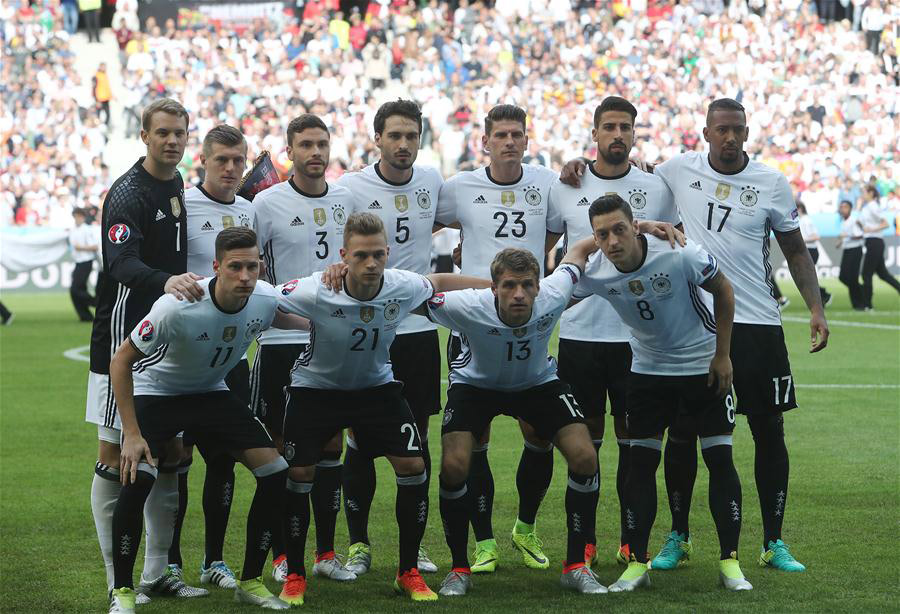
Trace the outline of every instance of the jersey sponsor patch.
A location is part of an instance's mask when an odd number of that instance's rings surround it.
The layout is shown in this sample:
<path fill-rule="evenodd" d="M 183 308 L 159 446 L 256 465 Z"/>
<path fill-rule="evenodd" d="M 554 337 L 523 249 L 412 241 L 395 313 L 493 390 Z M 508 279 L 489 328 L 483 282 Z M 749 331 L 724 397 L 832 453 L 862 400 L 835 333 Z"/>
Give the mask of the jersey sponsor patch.
<path fill-rule="evenodd" d="M 704 276 L 708 275 L 715 269 L 716 265 L 715 260 L 712 255 L 708 255 L 708 263 L 701 272 L 701 275 Z"/>
<path fill-rule="evenodd" d="M 296 288 L 299 282 L 297 278 L 289 281 L 282 285 L 281 290 L 282 295 L 286 296 L 292 293 Z"/>
<path fill-rule="evenodd" d="M 444 293 L 436 293 L 432 298 L 428 300 L 428 305 L 433 308 L 437 308 L 441 307 L 444 303 L 445 297 Z"/>
<path fill-rule="evenodd" d="M 114 244 L 123 244 L 130 238 L 131 232 L 129 227 L 123 223 L 122 223 L 112 225 L 108 232 L 108 239 Z"/>
<path fill-rule="evenodd" d="M 138 329 L 138 335 L 143 342 L 148 342 L 152 340 L 154 332 L 154 328 L 150 320 L 144 320 L 140 325 Z"/>
<path fill-rule="evenodd" d="M 792 220 L 796 220 L 798 218 L 799 214 L 797 209 L 795 207 L 791 212 L 790 216 Z"/>

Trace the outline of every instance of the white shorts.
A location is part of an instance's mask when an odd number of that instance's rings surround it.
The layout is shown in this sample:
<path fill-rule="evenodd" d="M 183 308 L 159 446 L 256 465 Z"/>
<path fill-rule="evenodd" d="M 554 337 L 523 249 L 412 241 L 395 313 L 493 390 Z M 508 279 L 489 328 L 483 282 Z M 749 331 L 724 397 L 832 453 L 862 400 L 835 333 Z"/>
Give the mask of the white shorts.
<path fill-rule="evenodd" d="M 117 407 L 110 384 L 109 375 L 89 372 L 86 407 L 86 421 L 110 429 L 121 430 L 121 425 Z M 117 437 L 114 443 L 118 443 Z"/>

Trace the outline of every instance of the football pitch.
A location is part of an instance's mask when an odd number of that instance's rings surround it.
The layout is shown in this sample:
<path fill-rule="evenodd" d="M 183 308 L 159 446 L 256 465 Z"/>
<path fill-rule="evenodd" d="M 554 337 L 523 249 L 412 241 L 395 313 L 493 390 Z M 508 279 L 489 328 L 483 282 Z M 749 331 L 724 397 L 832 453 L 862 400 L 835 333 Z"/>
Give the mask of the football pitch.
<path fill-rule="evenodd" d="M 717 586 L 718 543 L 707 505 L 707 475 L 701 461 L 691 519 L 694 556 L 687 566 L 671 572 L 651 572 L 652 588 L 638 593 L 583 596 L 565 592 L 557 585 L 566 542 L 563 509 L 566 475 L 562 456 L 556 454 L 554 479 L 538 517 L 538 530 L 552 563 L 549 571 L 528 570 L 508 541 L 517 508 L 515 473 L 523 442 L 513 419 L 495 420 L 489 456 L 496 484 L 494 527 L 500 545 L 501 567 L 495 575 L 475 577 L 475 589 L 467 597 L 417 605 L 394 596 L 391 588 L 397 556 L 397 533 L 394 517 L 395 484 L 387 462 L 378 460 L 379 485 L 371 515 L 373 569 L 350 585 L 312 578 L 303 610 L 316 612 L 477 611 L 488 612 L 598 611 L 635 612 L 895 612 L 900 599 L 897 540 L 900 507 L 900 298 L 877 280 L 874 313 L 851 311 L 845 289 L 836 282 L 825 282 L 836 298 L 827 311 L 832 337 L 825 352 L 810 356 L 806 311 L 796 290 L 786 281 L 782 288 L 792 300 L 783 317 L 800 407 L 786 414 L 786 431 L 791 460 L 791 478 L 784 537 L 795 555 L 809 570 L 791 575 L 757 566 L 762 534 L 753 470 L 753 444 L 745 418 L 739 418 L 735 435 L 735 458 L 743 489 L 742 568 L 754 591 L 731 594 Z M 67 294 L 5 294 L 2 299 L 17 316 L 12 326 L 0 328 L 0 612 L 107 612 L 105 576 L 90 509 L 90 488 L 96 456 L 96 428 L 83 422 L 90 325 L 78 323 Z M 601 495 L 597 530 L 600 561 L 596 571 L 602 584 L 612 583 L 623 570 L 613 561 L 618 542 L 618 504 L 615 491 L 616 448 L 610 423 L 601 453 Z M 182 538 L 186 581 L 197 586 L 203 549 L 201 498 L 204 464 L 198 454 L 190 474 L 190 500 Z M 241 568 L 246 514 L 254 486 L 249 472 L 240 468 L 226 544 L 226 560 L 236 572 Z M 253 607 L 235 604 L 231 592 L 214 588 L 210 597 L 185 601 L 158 597 L 139 612 L 217 613 L 254 611 Z M 435 591 L 451 563 L 440 525 L 436 479 L 432 480 L 430 520 L 423 545 L 441 570 L 425 579 Z M 659 510 L 651 538 L 651 550 L 655 555 L 670 527 L 661 467 L 658 473 Z M 432 419 L 431 450 L 438 470 L 440 415 Z M 339 551 L 347 552 L 347 533 L 342 511 L 335 540 Z M 306 558 L 311 571 L 313 528 Z M 266 582 L 277 595 L 278 589 L 267 573 Z"/>

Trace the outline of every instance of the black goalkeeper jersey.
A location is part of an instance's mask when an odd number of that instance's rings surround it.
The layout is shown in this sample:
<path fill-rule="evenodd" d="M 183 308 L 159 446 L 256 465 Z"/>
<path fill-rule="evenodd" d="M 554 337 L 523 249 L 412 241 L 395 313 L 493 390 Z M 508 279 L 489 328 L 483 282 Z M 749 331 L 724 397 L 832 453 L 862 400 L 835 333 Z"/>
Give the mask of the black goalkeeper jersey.
<path fill-rule="evenodd" d="M 142 156 L 129 170 L 115 181 L 104 200 L 102 215 L 102 250 L 103 270 L 97 291 L 97 304 L 91 339 L 90 371 L 107 375 L 112 354 L 163 293 L 165 284 L 170 276 L 185 273 L 187 268 L 187 232 L 183 180 L 177 172 L 172 179 L 163 181 L 155 178 L 144 169 Z"/>

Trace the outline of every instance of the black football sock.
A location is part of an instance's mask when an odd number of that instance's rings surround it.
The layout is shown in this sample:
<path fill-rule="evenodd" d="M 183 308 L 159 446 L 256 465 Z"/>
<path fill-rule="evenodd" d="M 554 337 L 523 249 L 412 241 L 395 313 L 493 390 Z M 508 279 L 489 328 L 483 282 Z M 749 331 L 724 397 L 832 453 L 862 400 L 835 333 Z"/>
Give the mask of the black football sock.
<path fill-rule="evenodd" d="M 179 465 L 176 471 L 178 483 L 178 510 L 176 514 L 172 542 L 168 552 L 168 563 L 177 565 L 182 568 L 184 568 L 180 547 L 181 532 L 186 512 L 188 501 L 188 476 L 190 461 L 185 465 Z"/>
<path fill-rule="evenodd" d="M 252 471 L 256 479 L 256 490 L 248 514 L 246 530 L 245 554 L 241 579 L 246 580 L 260 577 L 270 548 L 273 533 L 272 529 L 284 516 L 285 484 L 288 471 L 286 460 L 279 458 Z"/>
<path fill-rule="evenodd" d="M 470 474 L 467 483 L 467 489 L 472 507 L 471 522 L 474 534 L 477 541 L 493 539 L 492 517 L 494 493 L 494 481 L 488 459 L 488 444 L 475 448 L 472 453 Z"/>
<path fill-rule="evenodd" d="M 313 482 L 295 482 L 288 477 L 285 500 L 287 521 L 284 528 L 285 548 L 288 564 L 288 572 L 306 576 L 304 555 L 310 520 L 310 493 L 313 487 Z"/>
<path fill-rule="evenodd" d="M 594 512 L 594 517 L 595 519 L 599 503 L 599 487 L 601 479 L 600 468 L 600 455 L 599 453 L 604 439 L 601 438 L 592 440 L 593 446 L 597 455 L 598 469 L 597 479 L 598 487 L 593 493 L 593 503 L 592 507 Z M 596 545 L 596 527 L 595 523 L 591 523 L 586 532 L 586 543 Z"/>
<path fill-rule="evenodd" d="M 311 493 L 312 508 L 316 525 L 316 535 L 317 553 L 321 555 L 334 550 L 334 542 L 336 522 L 340 510 L 341 496 L 341 481 L 342 465 L 339 452 L 332 452 L 326 451 L 322 453 L 322 458 L 316 466 L 316 472 L 313 489 Z"/>
<path fill-rule="evenodd" d="M 344 506 L 349 535 L 350 544 L 361 542 L 369 544 L 368 527 L 369 514 L 376 489 L 376 475 L 374 461 L 371 457 L 360 452 L 348 438 L 342 474 L 344 498 Z"/>
<path fill-rule="evenodd" d="M 647 551 L 650 532 L 655 520 L 657 505 L 656 483 L 655 476 L 661 457 L 662 442 L 655 439 L 642 439 L 632 438 L 630 450 L 630 468 L 626 488 L 627 493 L 626 526 L 630 553 L 640 563 L 648 562 Z"/>
<path fill-rule="evenodd" d="M 768 542 L 781 539 L 782 528 L 788 492 L 789 464 L 788 451 L 784 440 L 783 417 L 779 414 L 775 416 L 769 415 L 748 416 L 748 422 L 755 442 L 755 475 L 762 516 L 764 539 L 764 549 L 768 549 Z"/>
<path fill-rule="evenodd" d="M 742 501 L 741 484 L 732 459 L 732 435 L 721 435 L 710 437 L 702 437 L 700 441 L 704 461 L 709 471 L 709 506 L 716 526 L 720 547 L 720 559 L 730 558 L 732 552 L 737 557 L 742 515 Z"/>
<path fill-rule="evenodd" d="M 468 538 L 471 509 L 466 483 L 456 484 L 448 484 L 440 478 L 440 512 L 446 540 L 452 556 L 452 569 L 469 569 L 468 552 Z"/>
<path fill-rule="evenodd" d="M 203 501 L 203 509 L 205 520 L 205 557 L 204 568 L 208 568 L 212 562 L 224 560 L 223 548 L 234 492 L 235 477 L 234 470 L 235 460 L 229 455 L 223 454 L 207 461 L 206 475 L 204 480 Z M 273 530 L 272 535 L 274 543 L 274 537 L 278 532 Z M 276 521 L 281 524 L 281 517 Z"/>
<path fill-rule="evenodd" d="M 671 530 L 683 534 L 686 540 L 690 534 L 689 529 L 689 517 L 692 500 L 692 495 L 697 473 L 697 462 L 696 439 L 694 434 L 675 430 L 670 428 L 665 446 L 664 463 L 665 482 L 672 522 Z"/>
<path fill-rule="evenodd" d="M 551 445 L 544 449 L 525 441 L 516 474 L 516 484 L 519 496 L 518 521 L 530 525 L 534 525 L 538 509 L 551 483 L 553 474 L 553 446 Z"/>
<path fill-rule="evenodd" d="M 403 572 L 417 568 L 418 552 L 427 525 L 428 511 L 428 492 L 426 484 L 426 473 L 422 473 L 409 476 L 397 476 L 397 489 L 395 509 L 395 513 L 399 531 L 399 571 Z"/>
<path fill-rule="evenodd" d="M 565 500 L 568 536 L 567 537 L 567 553 L 566 564 L 584 562 L 584 554 L 586 539 L 595 523 L 596 507 L 596 494 L 599 489 L 599 475 L 581 475 L 569 472 Z"/>
<path fill-rule="evenodd" d="M 620 513 L 620 545 L 627 544 L 625 515 L 626 505 L 626 484 L 630 463 L 630 439 L 617 438 L 618 460 L 616 478 L 616 487 Z"/>
<path fill-rule="evenodd" d="M 133 587 L 133 571 L 143 531 L 143 508 L 155 481 L 157 470 L 144 463 L 140 463 L 140 468 L 137 472 L 135 481 L 122 487 L 113 514 L 112 523 L 114 582 L 114 588 Z"/>

